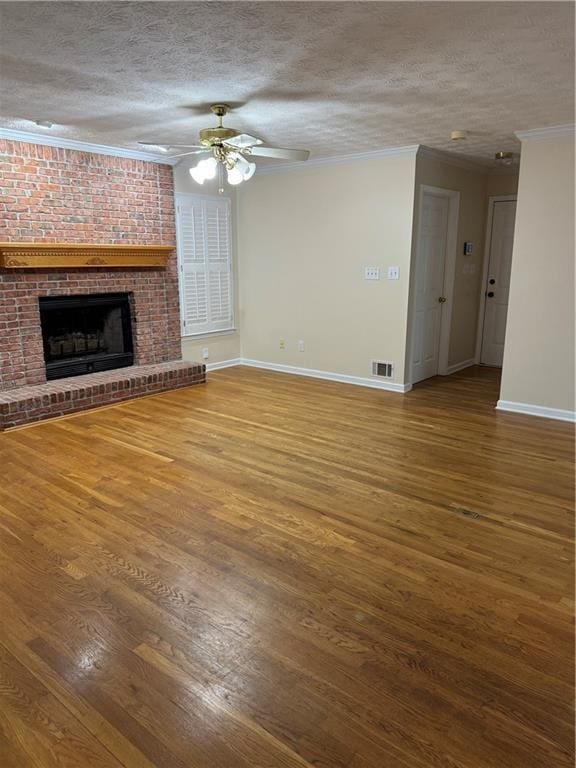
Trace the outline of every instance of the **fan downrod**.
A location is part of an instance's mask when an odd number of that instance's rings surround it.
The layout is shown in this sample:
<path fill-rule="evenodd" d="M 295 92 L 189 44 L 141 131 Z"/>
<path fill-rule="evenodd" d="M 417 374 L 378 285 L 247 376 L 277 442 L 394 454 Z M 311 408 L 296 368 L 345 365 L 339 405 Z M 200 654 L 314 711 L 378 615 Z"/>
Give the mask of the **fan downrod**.
<path fill-rule="evenodd" d="M 211 112 L 221 119 L 228 113 L 231 111 L 231 107 L 227 104 L 223 103 L 218 103 L 210 106 Z"/>
<path fill-rule="evenodd" d="M 218 123 L 217 127 L 204 129 L 199 132 L 200 141 L 202 145 L 210 147 L 221 146 L 223 141 L 239 135 L 239 131 L 231 128 L 224 127 L 222 123 L 224 117 L 231 109 L 230 105 L 223 103 L 212 104 L 210 109 L 218 118 Z"/>

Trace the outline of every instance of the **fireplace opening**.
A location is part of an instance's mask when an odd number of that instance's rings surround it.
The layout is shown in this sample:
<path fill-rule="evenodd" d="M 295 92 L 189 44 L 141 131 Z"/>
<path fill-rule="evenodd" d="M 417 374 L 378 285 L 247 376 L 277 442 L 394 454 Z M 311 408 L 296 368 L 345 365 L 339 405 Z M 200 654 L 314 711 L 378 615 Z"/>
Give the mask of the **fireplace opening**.
<path fill-rule="evenodd" d="M 129 294 L 91 294 L 78 296 L 40 297 L 39 302 L 47 380 L 79 375 L 129 366 L 134 363 Z"/>

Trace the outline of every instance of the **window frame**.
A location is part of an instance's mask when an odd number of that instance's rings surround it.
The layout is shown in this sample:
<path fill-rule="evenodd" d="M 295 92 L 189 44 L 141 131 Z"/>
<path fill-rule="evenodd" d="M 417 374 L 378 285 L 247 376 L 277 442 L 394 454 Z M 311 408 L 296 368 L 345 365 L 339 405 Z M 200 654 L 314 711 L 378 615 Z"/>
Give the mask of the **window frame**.
<path fill-rule="evenodd" d="M 231 198 L 227 196 L 213 195 L 205 195 L 193 193 L 175 193 L 176 242 L 179 296 L 179 308 L 181 337 L 190 339 L 229 334 L 237 331 L 236 322 L 235 264 L 234 259 L 234 247 L 235 243 L 234 232 L 233 207 Z M 230 246 L 229 261 L 230 299 L 231 312 L 230 327 L 197 331 L 188 331 L 185 322 L 185 304 L 183 246 L 180 230 L 181 218 L 180 205 L 195 203 L 193 202 L 220 202 L 225 201 L 228 209 L 229 242 Z M 208 279 L 208 266 L 206 261 L 206 275 Z"/>

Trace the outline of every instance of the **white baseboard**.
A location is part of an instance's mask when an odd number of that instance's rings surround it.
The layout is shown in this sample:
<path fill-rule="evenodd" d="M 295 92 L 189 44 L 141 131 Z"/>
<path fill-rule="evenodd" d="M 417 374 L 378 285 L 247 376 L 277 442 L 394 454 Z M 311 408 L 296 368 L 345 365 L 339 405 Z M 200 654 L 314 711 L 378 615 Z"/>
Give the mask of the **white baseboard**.
<path fill-rule="evenodd" d="M 576 411 L 556 409 L 538 405 L 504 400 L 498 400 L 496 407 L 498 410 L 523 414 L 571 422 L 576 422 Z"/>
<path fill-rule="evenodd" d="M 445 376 L 450 375 L 459 371 L 477 364 L 477 359 L 473 358 L 459 363 L 457 363 L 447 367 L 444 373 L 440 374 Z"/>
<path fill-rule="evenodd" d="M 298 367 L 243 358 L 236 358 L 215 363 L 209 363 L 205 366 L 208 372 L 240 365 L 284 373 L 309 377 L 400 393 L 406 393 L 412 389 L 412 384 L 401 384 L 319 370 Z M 576 412 L 531 404 L 502 400 L 498 400 L 496 408 L 498 410 L 571 422 L 576 422 Z M 472 359 L 449 367 L 445 376 L 476 364 L 476 360 Z"/>
<path fill-rule="evenodd" d="M 240 362 L 241 365 L 285 373 L 310 377 L 344 383 L 389 391 L 399 393 L 406 393 L 412 389 L 412 384 L 400 384 L 374 379 L 335 373 L 331 372 L 260 361 L 242 358 Z"/>
<path fill-rule="evenodd" d="M 236 358 L 214 363 L 207 363 L 206 368 L 207 372 L 226 368 L 241 365 L 243 360 L 240 358 Z"/>

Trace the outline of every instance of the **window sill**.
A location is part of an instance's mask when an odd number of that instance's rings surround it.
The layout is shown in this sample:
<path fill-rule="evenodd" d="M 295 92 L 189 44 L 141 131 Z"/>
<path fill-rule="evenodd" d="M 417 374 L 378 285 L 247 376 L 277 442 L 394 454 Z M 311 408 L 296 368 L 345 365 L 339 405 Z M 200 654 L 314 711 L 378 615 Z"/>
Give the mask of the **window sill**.
<path fill-rule="evenodd" d="M 229 328 L 231 329 L 213 331 L 197 333 L 190 333 L 188 334 L 184 333 L 181 335 L 181 339 L 184 340 L 200 339 L 208 337 L 223 336 L 230 335 L 238 332 L 238 328 Z"/>

